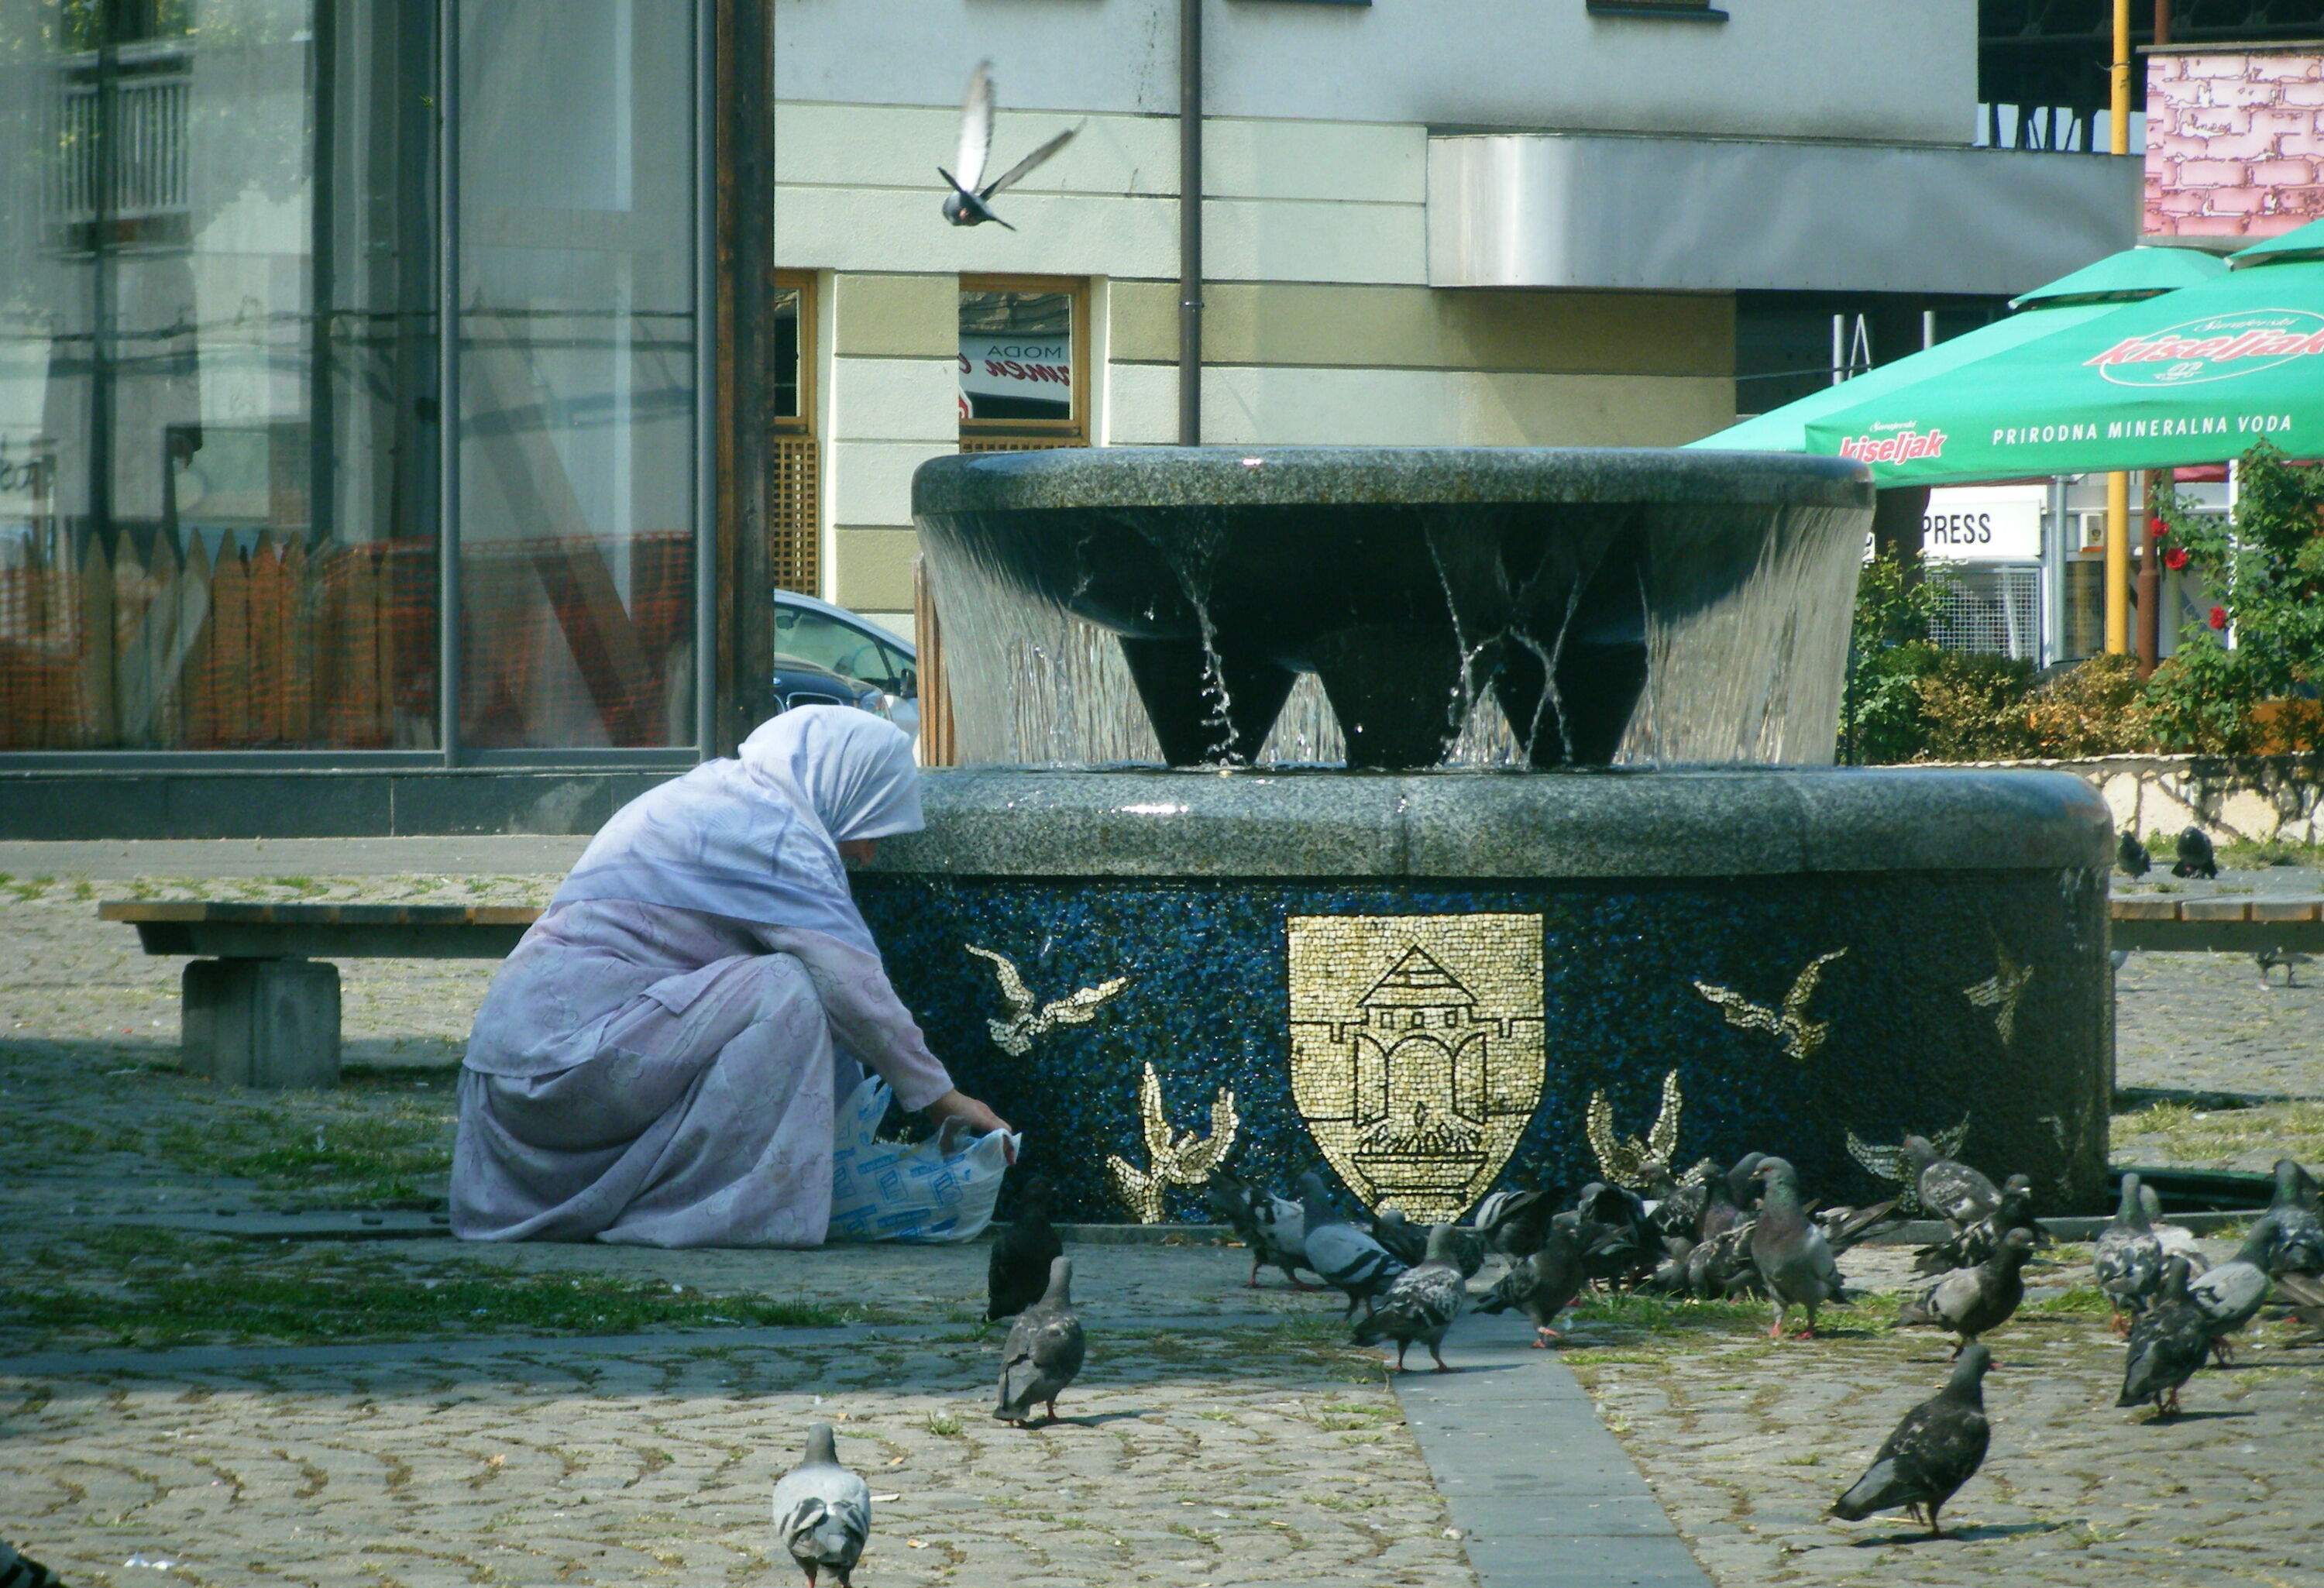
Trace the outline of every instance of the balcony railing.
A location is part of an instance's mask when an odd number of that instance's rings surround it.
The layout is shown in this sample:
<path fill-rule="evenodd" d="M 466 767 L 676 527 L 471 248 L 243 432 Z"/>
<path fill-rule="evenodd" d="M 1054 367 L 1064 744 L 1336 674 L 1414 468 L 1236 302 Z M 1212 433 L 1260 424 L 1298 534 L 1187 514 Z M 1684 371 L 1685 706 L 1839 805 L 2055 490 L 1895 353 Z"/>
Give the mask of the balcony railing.
<path fill-rule="evenodd" d="M 182 69 L 143 72 L 106 83 L 68 77 L 60 81 L 52 104 L 51 146 L 55 152 L 45 207 L 52 235 L 71 252 L 92 246 L 100 226 L 114 230 L 113 241 L 134 241 L 156 235 L 150 223 L 185 217 L 190 200 L 189 125 L 191 73 Z"/>

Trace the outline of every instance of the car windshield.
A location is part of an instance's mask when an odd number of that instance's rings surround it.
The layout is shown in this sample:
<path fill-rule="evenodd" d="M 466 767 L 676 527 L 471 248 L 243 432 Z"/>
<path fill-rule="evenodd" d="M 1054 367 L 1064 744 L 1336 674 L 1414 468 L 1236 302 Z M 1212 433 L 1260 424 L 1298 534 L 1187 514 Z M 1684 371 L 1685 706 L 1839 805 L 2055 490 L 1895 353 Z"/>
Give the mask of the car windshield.
<path fill-rule="evenodd" d="M 900 651 L 857 628 L 808 610 L 779 605 L 775 610 L 777 652 L 875 686 L 890 693 L 903 694 L 908 662 Z"/>

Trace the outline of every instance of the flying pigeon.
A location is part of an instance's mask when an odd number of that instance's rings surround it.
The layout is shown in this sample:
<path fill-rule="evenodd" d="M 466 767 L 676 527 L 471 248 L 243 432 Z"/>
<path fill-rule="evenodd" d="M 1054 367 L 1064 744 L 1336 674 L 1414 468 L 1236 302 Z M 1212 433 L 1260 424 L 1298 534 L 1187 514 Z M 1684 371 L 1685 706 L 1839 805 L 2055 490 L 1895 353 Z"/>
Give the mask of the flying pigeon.
<path fill-rule="evenodd" d="M 2125 1174 L 2116 1216 L 2098 1235 L 2093 1249 L 2093 1268 L 2097 1284 L 2111 1304 L 2115 1331 L 2124 1332 L 2128 1316 L 2144 1310 L 2155 1292 L 2163 1272 L 2163 1254 L 2141 1200 L 2139 1176 Z"/>
<path fill-rule="evenodd" d="M 2128 1408 L 2150 1400 L 2156 1406 L 2160 1419 L 2179 1410 L 2179 1390 L 2199 1371 L 2209 1351 L 2212 1336 L 2210 1322 L 2188 1295 L 2188 1266 L 2184 1258 L 2173 1257 L 2165 1267 L 2157 1300 L 2131 1327 L 2123 1388 L 2116 1405 Z"/>
<path fill-rule="evenodd" d="M 1770 1338 L 1782 1339 L 1784 1316 L 1791 1306 L 1803 1307 L 1808 1316 L 1803 1337 L 1813 1337 L 1818 1306 L 1841 1298 L 1843 1284 L 1824 1234 L 1808 1217 L 1801 1202 L 1795 1169 L 1780 1158 L 1763 1159 L 1755 1174 L 1766 1186 L 1757 1218 L 1751 1226 L 1750 1252 L 1775 1309 Z"/>
<path fill-rule="evenodd" d="M 1859 1520 L 1877 1511 L 1904 1507 L 1917 1518 L 1924 1512 L 1931 1537 L 1941 1537 L 1939 1510 L 1978 1470 L 1989 1446 L 1990 1426 L 1984 1409 L 1981 1383 L 1991 1364 L 1990 1352 L 1981 1344 L 1971 1344 L 1960 1355 L 1943 1389 L 1909 1411 L 1880 1447 L 1868 1471 L 1834 1502 L 1830 1514 L 1846 1520 Z"/>
<path fill-rule="evenodd" d="M 1496 1316 L 1515 1306 L 1536 1325 L 1536 1348 L 1545 1348 L 1559 1334 L 1552 1325 L 1557 1316 L 1579 1296 L 1586 1281 L 1580 1249 L 1572 1233 L 1563 1227 L 1546 1230 L 1544 1242 L 1530 1256 L 1512 1267 L 1479 1304 L 1480 1312 Z"/>
<path fill-rule="evenodd" d="M 778 1482 L 773 1491 L 772 1513 L 777 1534 L 790 1556 L 804 1570 L 810 1588 L 816 1584 L 819 1571 L 830 1570 L 843 1588 L 849 1588 L 852 1573 L 865 1546 L 872 1525 L 872 1496 L 864 1480 L 837 1462 L 832 1426 L 820 1421 L 810 1427 L 804 1460 Z"/>
<path fill-rule="evenodd" d="M 1127 977 L 1116 977 L 1037 1007 L 1034 997 L 1013 962 L 999 953 L 973 945 L 963 945 L 967 953 L 992 963 L 1001 995 L 1010 1012 L 1007 1020 L 988 1020 L 988 1030 L 994 1044 L 1013 1057 L 1026 1056 L 1036 1040 L 1059 1027 L 1093 1022 L 1100 1008 L 1127 986 Z"/>
<path fill-rule="evenodd" d="M 1309 1169 L 1299 1179 L 1300 1199 L 1305 1216 L 1305 1265 L 1348 1298 L 1347 1316 L 1352 1319 L 1359 1306 L 1370 1306 L 1406 1268 L 1374 1238 L 1339 1215 L 1319 1175 Z"/>
<path fill-rule="evenodd" d="M 1063 1254 L 1062 1243 L 1050 1221 L 1051 1190 L 1043 1176 L 1029 1176 L 1021 1192 L 1015 1219 L 993 1242 L 988 1263 L 988 1322 L 1015 1316 L 1038 1299 L 1047 1287 L 1051 1262 Z"/>
<path fill-rule="evenodd" d="M 2275 1224 L 2279 1237 L 2269 1263 L 2271 1273 L 2280 1276 L 2290 1272 L 2324 1277 L 2324 1218 L 2319 1218 L 2317 1184 L 2293 1159 L 2281 1159 L 2273 1165 L 2274 1192 L 2266 1217 Z"/>
<path fill-rule="evenodd" d="M 2268 1267 L 2279 1237 L 2277 1226 L 2267 1217 L 2255 1221 L 2236 1256 L 2213 1268 L 2189 1284 L 2188 1299 L 2204 1315 L 2209 1330 L 2213 1358 L 2222 1365 L 2233 1360 L 2229 1336 L 2255 1317 L 2270 1293 Z"/>
<path fill-rule="evenodd" d="M 1956 1269 L 1906 1300 L 1898 1315 L 1899 1325 L 1934 1326 L 1950 1331 L 1958 1336 L 1955 1355 L 2013 1316 L 2024 1297 L 2023 1264 L 2033 1250 L 2033 1235 L 2023 1228 L 2011 1230 L 1990 1258 L 1975 1267 Z"/>
<path fill-rule="evenodd" d="M 1296 1269 L 1305 1266 L 1305 1214 L 1299 1205 L 1268 1189 L 1250 1185 L 1224 1167 L 1214 1170 L 1204 1194 L 1213 1211 L 1233 1228 L 1251 1254 L 1251 1268 L 1246 1288 L 1255 1288 L 1262 1263 L 1278 1267 L 1295 1289 L 1314 1288 L 1297 1278 Z"/>
<path fill-rule="evenodd" d="M 1813 1062 L 1830 1034 L 1831 1022 L 1810 1020 L 1807 1011 L 1826 965 L 1847 954 L 1843 947 L 1815 957 L 1801 971 L 1784 1000 L 1780 1012 L 1754 1003 L 1730 989 L 1699 981 L 1694 983 L 1699 993 L 1721 1009 L 1728 1024 L 1740 1029 L 1758 1030 L 1776 1036 L 1787 1056 L 1803 1065 Z"/>
<path fill-rule="evenodd" d="M 2126 829 L 2119 836 L 2116 853 L 2116 865 L 2125 873 L 2133 877 L 2143 877 L 2150 871 L 2152 863 L 2148 850 L 2131 830 Z"/>
<path fill-rule="evenodd" d="M 1992 1213 L 1938 1242 L 1915 1251 L 1915 1273 L 1934 1276 L 1978 1265 L 1992 1255 L 2011 1230 L 2024 1230 L 2037 1246 L 2049 1239 L 2031 1213 L 2034 1198 L 2031 1179 L 2023 1174 L 2012 1175 L 2001 1187 L 1999 1204 Z"/>
<path fill-rule="evenodd" d="M 2190 826 L 2179 835 L 2176 844 L 2176 859 L 2172 870 L 2174 875 L 2182 878 L 2201 877 L 2213 880 L 2218 875 L 2215 852 L 2210 839 L 2200 828 Z"/>
<path fill-rule="evenodd" d="M 2312 956 L 2303 952 L 2278 946 L 2271 949 L 2259 951 L 2254 956 L 2263 983 L 2272 985 L 2270 972 L 2279 966 L 2285 971 L 2284 987 L 2296 986 L 2296 972 L 2299 965 L 2312 963 Z"/>
<path fill-rule="evenodd" d="M 1398 1344 L 1395 1371 L 1405 1371 L 1405 1354 L 1415 1340 L 1426 1344 L 1438 1371 L 1452 1371 L 1441 1354 L 1441 1343 L 1451 1325 L 1466 1308 L 1470 1298 L 1455 1259 L 1455 1232 L 1450 1223 L 1439 1223 L 1429 1231 L 1425 1260 L 1398 1274 L 1370 1316 L 1356 1324 L 1351 1338 L 1360 1346 L 1391 1338 Z"/>
<path fill-rule="evenodd" d="M 1016 229 L 988 208 L 991 198 L 1021 180 L 1065 147 L 1080 129 L 1069 128 L 1043 143 L 1001 176 L 980 187 L 988 163 L 993 137 L 995 104 L 991 61 L 981 61 L 973 71 L 964 106 L 955 172 L 937 168 L 950 189 L 941 207 L 944 217 L 954 226 L 972 226 L 991 220 L 1012 231 Z"/>
<path fill-rule="evenodd" d="M 1018 1316 L 1005 1342 L 995 1417 L 1020 1426 L 1029 1422 L 1035 1404 L 1046 1405 L 1047 1422 L 1056 1422 L 1056 1399 L 1072 1382 L 1084 1362 L 1085 1345 L 1082 1325 L 1070 1302 L 1071 1259 L 1061 1256 L 1052 1260 L 1047 1285 L 1040 1299 Z"/>

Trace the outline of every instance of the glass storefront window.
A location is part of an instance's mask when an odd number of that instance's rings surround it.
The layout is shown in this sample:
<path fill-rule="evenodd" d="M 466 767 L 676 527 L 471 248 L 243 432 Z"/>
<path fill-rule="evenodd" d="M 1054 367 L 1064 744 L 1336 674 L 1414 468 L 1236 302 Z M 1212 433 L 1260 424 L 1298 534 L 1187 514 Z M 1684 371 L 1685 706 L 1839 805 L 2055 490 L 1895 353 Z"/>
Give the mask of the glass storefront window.
<path fill-rule="evenodd" d="M 501 0 L 461 7 L 458 108 L 461 656 L 460 727 L 463 743 L 483 749 L 680 745 L 693 741 L 696 374 L 694 140 L 695 10 L 689 0 Z"/>
<path fill-rule="evenodd" d="M 1078 337 L 1081 294 L 1077 287 L 1063 284 L 973 280 L 963 285 L 959 318 L 960 414 L 964 437 L 991 431 L 1048 434 L 1063 441 L 1077 439 L 1082 419 Z"/>
<path fill-rule="evenodd" d="M 436 743 L 434 419 L 404 399 L 432 385 L 430 123 L 424 98 L 433 9 L 385 0 L 0 0 L 0 750 L 425 748 Z"/>

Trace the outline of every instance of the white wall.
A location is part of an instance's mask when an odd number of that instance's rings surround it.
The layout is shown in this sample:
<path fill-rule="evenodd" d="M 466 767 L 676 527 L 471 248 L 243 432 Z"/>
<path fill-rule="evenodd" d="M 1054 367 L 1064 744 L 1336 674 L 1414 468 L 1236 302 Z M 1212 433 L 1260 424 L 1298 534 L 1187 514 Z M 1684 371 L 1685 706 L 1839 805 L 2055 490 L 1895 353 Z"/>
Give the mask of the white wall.
<path fill-rule="evenodd" d="M 1379 0 L 1369 7 L 1287 4 L 1273 0 L 1208 0 L 1205 14 L 1205 110 L 1212 115 L 1416 123 L 1429 125 L 1664 131 L 1959 143 L 1969 136 L 1976 97 L 1976 6 L 1968 0 L 1729 0 L 1726 23 L 1590 16 L 1582 0 Z M 1003 106 L 1167 115 L 1177 105 L 1177 0 L 776 0 L 776 78 L 779 98 L 894 105 L 954 105 L 974 61 L 992 58 Z"/>

